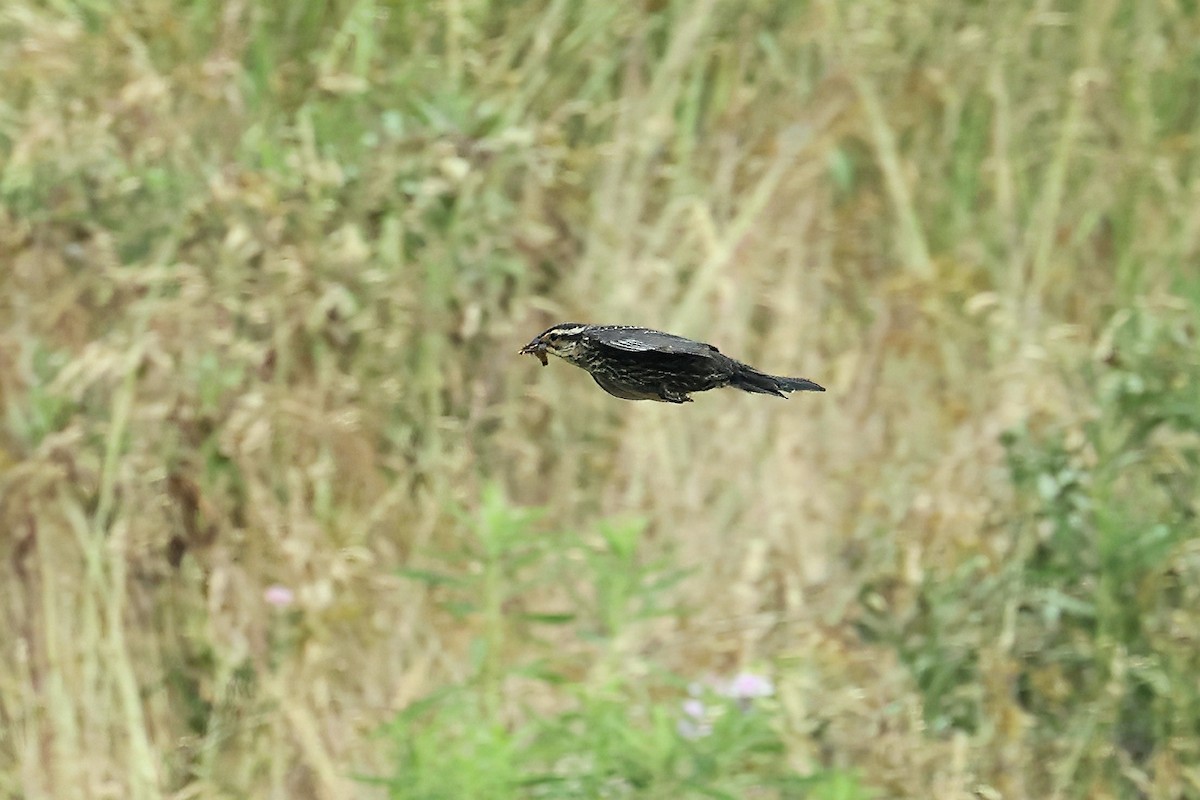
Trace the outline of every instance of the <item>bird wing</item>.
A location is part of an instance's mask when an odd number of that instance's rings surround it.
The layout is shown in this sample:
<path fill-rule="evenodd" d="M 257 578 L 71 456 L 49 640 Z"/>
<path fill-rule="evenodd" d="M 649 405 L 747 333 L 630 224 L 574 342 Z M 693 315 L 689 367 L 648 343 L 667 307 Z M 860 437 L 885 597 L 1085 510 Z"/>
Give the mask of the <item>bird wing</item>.
<path fill-rule="evenodd" d="M 714 346 L 682 337 L 650 329 L 621 326 L 615 326 L 607 328 L 598 328 L 587 333 L 593 342 L 611 348 L 628 352 L 655 352 L 688 355 L 709 355 L 719 351 Z"/>
<path fill-rule="evenodd" d="M 655 394 L 650 392 L 643 392 L 620 384 L 603 375 L 592 373 L 593 380 L 606 392 L 620 399 L 633 400 L 657 400 L 661 399 Z"/>

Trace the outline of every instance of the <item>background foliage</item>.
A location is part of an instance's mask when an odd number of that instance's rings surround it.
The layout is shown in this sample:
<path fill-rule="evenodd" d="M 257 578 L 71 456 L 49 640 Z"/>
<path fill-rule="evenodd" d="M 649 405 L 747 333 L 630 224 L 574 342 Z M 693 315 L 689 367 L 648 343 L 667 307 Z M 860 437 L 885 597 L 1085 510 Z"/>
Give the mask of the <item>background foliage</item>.
<path fill-rule="evenodd" d="M 1187 0 L 1027 2 L 456 0 L 440 3 L 11 0 L 0 9 L 0 798 L 391 797 L 1200 797 L 1200 571 L 1196 488 L 1200 483 L 1200 10 Z M 722 391 L 682 408 L 617 402 L 560 362 L 545 371 L 514 351 L 548 323 L 567 319 L 644 324 L 706 339 L 769 370 L 812 377 L 831 391 L 786 402 Z"/>

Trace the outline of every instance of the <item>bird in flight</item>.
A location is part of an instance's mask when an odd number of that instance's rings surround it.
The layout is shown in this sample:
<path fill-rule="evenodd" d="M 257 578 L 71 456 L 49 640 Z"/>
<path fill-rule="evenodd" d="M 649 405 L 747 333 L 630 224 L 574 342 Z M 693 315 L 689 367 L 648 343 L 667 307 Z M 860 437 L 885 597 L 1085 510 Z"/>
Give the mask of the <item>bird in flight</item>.
<path fill-rule="evenodd" d="M 715 346 L 655 330 L 633 326 L 562 323 L 550 327 L 527 344 L 518 352 L 535 356 L 545 367 L 548 363 L 547 354 L 552 354 L 588 371 L 599 386 L 614 397 L 630 400 L 650 400 L 673 403 L 691 402 L 690 393 L 731 386 L 747 392 L 769 394 L 781 397 L 792 391 L 826 391 L 823 387 L 808 379 L 770 375 L 720 353 Z"/>

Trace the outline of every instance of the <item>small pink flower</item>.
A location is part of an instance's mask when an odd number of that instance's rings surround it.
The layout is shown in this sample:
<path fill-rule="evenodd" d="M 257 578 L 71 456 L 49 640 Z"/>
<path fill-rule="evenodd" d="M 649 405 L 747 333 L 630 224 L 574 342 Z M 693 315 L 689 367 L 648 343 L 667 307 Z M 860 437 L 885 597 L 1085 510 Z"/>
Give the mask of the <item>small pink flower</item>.
<path fill-rule="evenodd" d="M 291 606 L 295 600 L 295 595 L 292 589 L 285 586 L 277 584 L 273 584 L 265 589 L 263 597 L 266 603 L 276 608 L 281 609 Z"/>
<path fill-rule="evenodd" d="M 694 698 L 690 698 L 682 703 L 683 717 L 677 721 L 677 732 L 684 738 L 692 740 L 700 739 L 712 733 L 712 724 L 709 718 L 708 710 L 701 700 Z"/>
<path fill-rule="evenodd" d="M 723 695 L 732 699 L 743 700 L 752 700 L 757 698 L 773 696 L 774 692 L 774 685 L 768 677 L 748 672 L 740 672 L 719 692 Z"/>

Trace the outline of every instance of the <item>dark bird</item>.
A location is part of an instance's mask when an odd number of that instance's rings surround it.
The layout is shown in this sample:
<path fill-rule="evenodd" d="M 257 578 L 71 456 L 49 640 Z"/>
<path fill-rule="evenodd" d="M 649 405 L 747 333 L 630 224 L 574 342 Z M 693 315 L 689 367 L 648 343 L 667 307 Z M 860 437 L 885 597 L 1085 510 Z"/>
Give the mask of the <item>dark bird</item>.
<path fill-rule="evenodd" d="M 825 391 L 823 387 L 807 379 L 770 375 L 720 353 L 715 346 L 655 330 L 632 326 L 562 323 L 545 330 L 518 352 L 536 356 L 545 367 L 548 363 L 547 354 L 553 354 L 589 372 L 597 384 L 611 395 L 628 400 L 651 400 L 674 403 L 691 402 L 690 393 L 731 386 L 747 392 L 769 394 L 781 397 L 792 391 Z"/>

